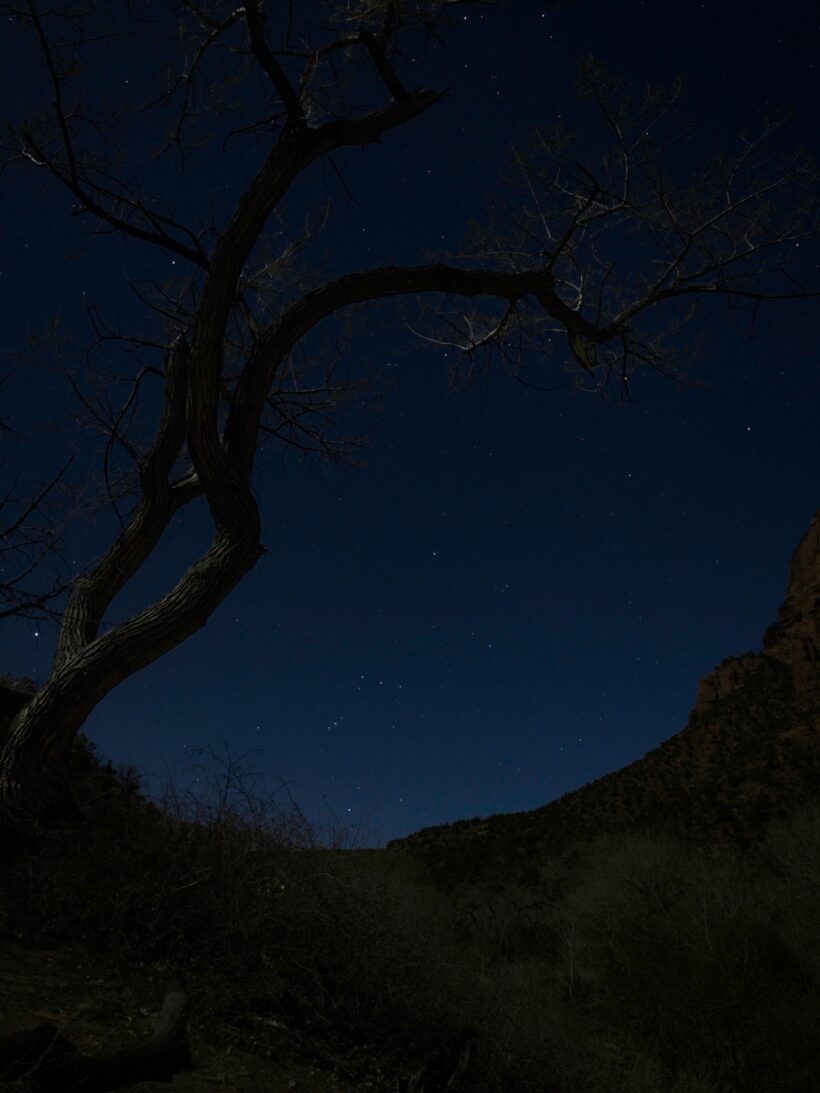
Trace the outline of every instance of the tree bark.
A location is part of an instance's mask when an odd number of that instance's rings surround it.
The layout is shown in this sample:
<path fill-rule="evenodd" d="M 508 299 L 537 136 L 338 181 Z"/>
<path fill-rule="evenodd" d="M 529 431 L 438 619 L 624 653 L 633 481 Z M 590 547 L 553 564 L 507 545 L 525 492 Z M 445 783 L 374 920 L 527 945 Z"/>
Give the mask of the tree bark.
<path fill-rule="evenodd" d="M 32 822 L 47 825 L 65 811 L 68 755 L 74 737 L 96 705 L 121 682 L 165 654 L 207 623 L 209 616 L 265 552 L 259 541 L 259 518 L 255 503 L 243 509 L 238 527 L 218 529 L 211 547 L 166 596 L 92 641 L 59 668 L 16 716 L 0 758 L 0 822 L 5 828 L 24 828 Z"/>

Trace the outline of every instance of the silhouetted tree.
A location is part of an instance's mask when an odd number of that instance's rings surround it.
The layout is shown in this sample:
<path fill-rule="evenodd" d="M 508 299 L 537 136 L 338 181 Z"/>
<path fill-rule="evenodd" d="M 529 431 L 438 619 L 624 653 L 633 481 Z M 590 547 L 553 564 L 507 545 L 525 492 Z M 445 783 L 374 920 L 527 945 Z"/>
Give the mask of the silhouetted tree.
<path fill-rule="evenodd" d="M 813 176 L 805 163 L 772 152 L 783 120 L 769 120 L 761 134 L 683 181 L 669 177 L 669 147 L 683 134 L 670 113 L 677 94 L 649 91 L 635 102 L 595 63 L 584 62 L 581 77 L 610 137 L 599 164 L 580 162 L 567 133 L 543 130 L 510 157 L 513 188 L 482 225 L 473 225 L 460 255 L 425 255 L 418 264 L 378 266 L 326 277 L 308 252 L 322 220 L 321 208 L 300 239 L 270 225 L 309 167 L 341 150 L 375 145 L 394 128 L 422 122 L 447 92 L 417 85 L 421 39 L 442 35 L 448 13 L 466 0 L 357 0 L 264 6 L 261 0 L 176 0 L 161 11 L 88 0 L 45 6 L 34 0 L 6 0 L 2 10 L 38 43 L 50 104 L 10 130 L 6 161 L 49 175 L 70 194 L 79 224 L 161 251 L 179 272 L 171 280 L 133 285 L 156 318 L 152 328 L 126 334 L 90 309 L 98 347 L 112 343 L 133 352 L 129 393 L 119 404 L 99 395 L 92 376 L 67 375 L 88 416 L 104 431 L 101 451 L 106 489 L 121 524 L 103 555 L 70 581 L 51 675 L 16 717 L 0 761 L 0 805 L 9 822 L 47 816 L 61 795 L 62 773 L 71 741 L 95 706 L 116 686 L 190 637 L 262 557 L 260 515 L 251 480 L 259 447 L 279 440 L 336 459 L 351 453 L 335 419 L 357 384 L 333 378 L 339 352 L 316 352 L 313 332 L 390 296 L 416 301 L 420 313 L 410 328 L 457 359 L 457 381 L 494 354 L 523 381 L 525 361 L 567 360 L 579 382 L 601 389 L 613 373 L 625 391 L 637 367 L 671 368 L 675 333 L 701 299 L 718 296 L 747 305 L 808 294 L 787 270 L 796 242 L 814 231 Z M 155 158 L 165 183 L 174 162 L 185 168 L 175 192 L 196 176 L 196 155 L 221 130 L 223 153 L 255 138 L 260 161 L 228 213 L 196 216 L 197 189 L 183 199 L 144 192 L 131 168 L 145 164 L 145 126 L 156 119 Z M 212 543 L 166 595 L 103 632 L 100 625 L 113 600 L 148 560 L 176 513 L 203 497 L 214 522 Z M 100 53 L 126 33 L 132 52 L 146 46 L 146 74 L 157 42 L 169 42 L 173 55 L 162 77 L 145 76 L 144 100 L 123 99 L 115 65 Z M 136 437 L 133 412 L 152 382 L 161 385 L 163 407 L 152 435 Z M 95 53 L 113 88 L 106 97 L 102 76 L 82 87 L 82 59 Z"/>

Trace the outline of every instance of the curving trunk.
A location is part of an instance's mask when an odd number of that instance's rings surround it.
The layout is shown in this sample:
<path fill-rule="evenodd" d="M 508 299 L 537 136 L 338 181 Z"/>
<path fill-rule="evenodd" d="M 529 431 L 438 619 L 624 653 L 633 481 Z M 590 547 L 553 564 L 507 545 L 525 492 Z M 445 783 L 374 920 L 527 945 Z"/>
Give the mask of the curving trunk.
<path fill-rule="evenodd" d="M 15 716 L 0 757 L 0 820 L 5 826 L 22 827 L 31 822 L 49 825 L 72 810 L 66 787 L 68 757 L 73 740 L 95 706 L 122 681 L 167 653 L 205 625 L 215 609 L 265 552 L 258 540 L 259 522 L 255 507 L 245 513 L 244 526 L 218 530 L 210 550 L 185 573 L 168 595 L 87 644 L 55 670 L 47 682 Z"/>

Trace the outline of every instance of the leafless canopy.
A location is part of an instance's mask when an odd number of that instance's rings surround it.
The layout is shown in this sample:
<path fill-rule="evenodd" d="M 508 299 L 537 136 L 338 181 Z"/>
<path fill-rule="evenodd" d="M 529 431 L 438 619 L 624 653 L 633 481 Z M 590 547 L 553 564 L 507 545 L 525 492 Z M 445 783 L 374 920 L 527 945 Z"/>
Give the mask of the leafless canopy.
<path fill-rule="evenodd" d="M 264 553 L 252 477 L 259 448 L 277 440 L 333 458 L 349 456 L 352 442 L 336 429 L 338 411 L 356 395 L 358 380 L 344 361 L 345 337 L 319 350 L 315 338 L 326 321 L 367 315 L 366 304 L 396 296 L 419 303 L 409 329 L 458 359 L 458 379 L 495 354 L 526 383 L 557 360 L 583 385 L 602 390 L 613 373 L 624 390 L 639 366 L 671 369 L 675 332 L 698 302 L 713 296 L 755 309 L 764 301 L 812 293 L 799 279 L 798 244 L 817 231 L 815 177 L 807 162 L 780 154 L 782 119 L 771 119 L 757 137 L 744 137 L 735 151 L 698 170 L 674 116 L 677 94 L 650 89 L 634 101 L 592 61 L 582 65 L 582 80 L 606 141 L 603 156 L 592 155 L 593 128 L 575 144 L 546 120 L 527 149 L 510 148 L 511 171 L 482 224 L 472 225 L 459 255 L 424 255 L 424 262 L 328 272 L 316 244 L 328 211 L 322 207 L 296 221 L 289 205 L 306 169 L 344 149 L 376 145 L 389 130 L 424 120 L 447 91 L 417 85 L 427 46 L 446 34 L 449 15 L 479 6 L 480 0 L 317 0 L 312 4 L 170 0 L 165 7 L 80 0 L 45 9 L 34 0 L 5 0 L 2 7 L 37 46 L 47 87 L 45 108 L 8 131 L 6 161 L 51 178 L 71 195 L 74 216 L 93 237 L 110 233 L 162 256 L 166 274 L 134 281 L 133 290 L 154 316 L 149 328 L 126 332 L 90 307 L 96 349 L 118 346 L 125 357 L 68 377 L 90 420 L 101 430 L 105 480 L 111 500 L 134 499 L 120 514 L 120 530 L 106 552 L 73 582 L 61 624 L 54 674 L 21 715 L 0 763 L 0 792 L 9 802 L 46 762 L 53 763 L 93 708 L 110 689 L 193 634 Z M 204 494 L 214 522 L 213 544 L 165 596 L 101 635 L 101 623 L 109 604 L 146 561 L 176 513 Z M 219 168 L 227 155 L 247 181 L 241 195 L 226 194 Z M 116 96 L 106 100 L 96 79 L 84 83 L 83 61 L 116 77 Z M 169 42 L 169 57 L 160 71 L 149 72 L 157 42 Z M 138 415 L 142 399 L 154 415 Z"/>
<path fill-rule="evenodd" d="M 498 304 L 494 315 L 455 303 L 438 311 L 437 333 L 423 337 L 456 350 L 461 381 L 474 376 L 478 351 L 483 349 L 485 365 L 497 353 L 523 381 L 546 356 L 565 355 L 577 386 L 593 391 L 606 391 L 614 374 L 627 395 L 630 377 L 643 365 L 671 375 L 687 356 L 680 334 L 705 297 L 721 297 L 729 307 L 745 309 L 752 323 L 762 301 L 816 294 L 801 277 L 800 249 L 817 231 L 817 175 L 803 155 L 783 152 L 788 115 L 770 115 L 756 135 L 741 134 L 735 150 L 699 165 L 696 137 L 680 117 L 681 82 L 669 88 L 649 87 L 636 99 L 593 58 L 580 63 L 580 94 L 594 105 L 597 124 L 590 127 L 604 151 L 593 159 L 589 143 L 558 125 L 535 131 L 524 149 L 510 144 L 508 169 L 502 179 L 510 187 L 489 198 L 487 219 L 470 225 L 460 262 L 545 277 L 560 302 L 558 307 L 534 293 Z"/>

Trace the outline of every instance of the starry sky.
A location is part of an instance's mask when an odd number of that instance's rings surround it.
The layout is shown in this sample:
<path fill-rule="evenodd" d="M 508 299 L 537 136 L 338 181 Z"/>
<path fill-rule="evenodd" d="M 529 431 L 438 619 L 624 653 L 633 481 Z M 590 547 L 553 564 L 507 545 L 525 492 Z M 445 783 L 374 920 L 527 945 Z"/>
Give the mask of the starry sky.
<path fill-rule="evenodd" d="M 267 554 L 198 635 L 109 694 L 85 725 L 103 756 L 139 767 L 152 794 L 172 775 L 179 789 L 199 790 L 217 769 L 197 749 L 227 750 L 286 806 L 290 796 L 320 829 L 350 824 L 364 845 L 377 845 L 428 825 L 486 814 L 532 809 L 639 757 L 684 726 L 701 677 L 725 656 L 758 647 L 784 596 L 789 558 L 818 505 L 816 304 L 785 302 L 763 308 L 750 334 L 748 319 L 716 306 L 703 311 L 701 351 L 684 385 L 648 372 L 634 378 L 631 402 L 577 391 L 567 379 L 563 355 L 533 364 L 534 391 L 497 370 L 456 394 L 448 391 L 446 360 L 406 334 L 399 312 L 377 309 L 350 346 L 381 387 L 380 406 L 360 411 L 368 446 L 358 467 L 329 466 L 266 450 L 255 478 Z M 634 85 L 684 78 L 683 111 L 698 127 L 690 153 L 707 158 L 774 110 L 794 110 L 789 140 L 811 147 L 817 90 L 817 21 L 802 7 L 749 19 L 748 5 L 579 1 L 556 11 L 528 1 L 465 11 L 442 48 L 418 58 L 408 84 L 450 88 L 450 96 L 373 147 L 335 158 L 345 185 L 327 165 L 313 170 L 292 212 L 302 215 L 321 192 L 334 201 L 334 216 L 323 239 L 330 273 L 422 259 L 422 247 L 457 249 L 468 219 L 480 217 L 511 143 L 540 125 L 585 125 L 575 86 L 575 60 L 590 52 Z M 0 300 L 5 350 L 19 349 L 57 313 L 81 346 L 90 340 L 85 307 L 92 302 L 136 328 L 146 313 L 129 292 L 128 279 L 168 265 L 168 258 L 131 242 L 82 237 L 66 196 L 22 168 L 0 179 L 5 207 Z M 78 439 L 71 399 L 58 375 L 26 366 L 0 392 L 0 414 L 27 438 L 2 440 L 2 480 L 34 483 L 55 470 Z M 209 518 L 202 502 L 178 520 L 143 573 L 114 603 L 112 624 L 163 592 L 209 541 Z M 47 679 L 57 632 L 52 624 L 7 618 L 0 629 L 0 672 Z M 4 71 L 12 73 L 10 113 L 48 101 L 48 86 L 31 47 L 16 33 L 2 47 Z M 264 150 L 251 142 L 211 161 L 225 206 L 245 187 Z M 66 570 L 86 565 L 103 547 L 113 524 L 102 511 L 66 534 Z M 139 78 L 145 66 L 132 48 L 108 71 L 110 95 Z M 79 438 L 78 471 L 94 449 L 86 434 Z"/>

